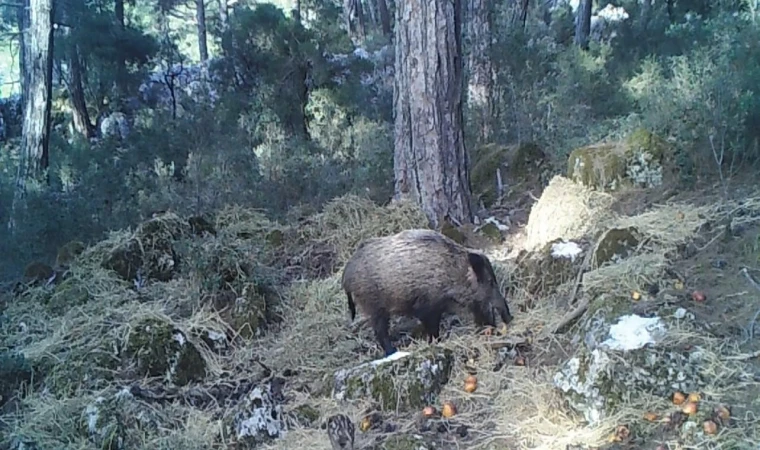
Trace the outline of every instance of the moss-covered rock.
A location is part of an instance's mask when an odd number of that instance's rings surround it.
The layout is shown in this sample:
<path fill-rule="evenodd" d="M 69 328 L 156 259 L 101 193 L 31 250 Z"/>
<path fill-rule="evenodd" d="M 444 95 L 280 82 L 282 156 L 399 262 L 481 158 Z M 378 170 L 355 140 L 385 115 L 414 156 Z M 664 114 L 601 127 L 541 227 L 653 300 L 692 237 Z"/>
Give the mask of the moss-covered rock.
<path fill-rule="evenodd" d="M 75 278 L 68 278 L 55 288 L 51 296 L 47 297 L 45 305 L 49 311 L 55 314 L 63 314 L 72 307 L 84 305 L 90 300 L 90 294 L 84 282 Z"/>
<path fill-rule="evenodd" d="M 634 227 L 627 227 L 623 228 L 612 228 L 606 231 L 599 240 L 594 251 L 594 262 L 597 267 L 611 261 L 617 261 L 627 258 L 635 248 L 639 245 L 638 230 Z"/>
<path fill-rule="evenodd" d="M 170 280 L 179 269 L 180 259 L 174 247 L 176 241 L 189 233 L 189 225 L 173 213 L 164 213 L 140 224 L 131 237 L 110 251 L 105 257 L 102 263 L 102 268 L 115 271 L 123 280 L 132 281 L 138 278 L 138 273 L 141 277 L 164 281 Z"/>
<path fill-rule="evenodd" d="M 272 389 L 272 384 L 264 383 L 250 391 L 223 419 L 225 438 L 230 439 L 236 444 L 235 448 L 246 449 L 255 447 L 283 436 L 286 431 L 286 422 L 281 405 L 277 402 L 275 394 Z"/>
<path fill-rule="evenodd" d="M 106 394 L 98 397 L 88 404 L 82 413 L 81 420 L 81 433 L 93 444 L 98 448 L 104 450 L 124 450 L 132 448 L 140 448 L 142 444 L 141 440 L 145 434 L 151 434 L 158 431 L 161 421 L 152 410 L 137 402 L 128 390 L 122 390 L 117 392 L 110 391 Z M 138 429 L 141 433 L 135 433 Z"/>
<path fill-rule="evenodd" d="M 215 228 L 211 222 L 205 218 L 201 216 L 193 216 L 188 219 L 188 224 L 192 233 L 198 236 L 203 236 L 206 234 L 216 236 L 217 233 Z"/>
<path fill-rule="evenodd" d="M 443 386 L 447 383 L 452 370 L 453 352 L 447 349 L 435 347 L 430 347 L 418 353 L 398 352 L 386 358 L 339 370 L 333 376 L 332 396 L 339 400 L 371 399 L 379 404 L 382 410 L 388 411 L 405 410 L 415 410 L 434 403 Z"/>
<path fill-rule="evenodd" d="M 570 179 L 590 187 L 603 190 L 616 190 L 623 184 L 628 184 L 646 187 L 656 186 L 662 183 L 664 161 L 671 152 L 669 144 L 661 138 L 644 129 L 638 129 L 622 140 L 608 143 L 601 143 L 576 149 L 571 152 L 568 159 L 567 175 Z"/>
<path fill-rule="evenodd" d="M 187 338 L 183 332 L 175 328 L 170 324 L 157 319 L 145 319 L 134 327 L 129 337 L 124 354 L 132 360 L 139 374 L 143 376 L 160 376 L 177 385 L 185 385 L 191 382 L 203 379 L 206 375 L 206 363 L 198 350 Z"/>
<path fill-rule="evenodd" d="M 569 404 L 584 416 L 589 423 L 595 424 L 614 413 L 631 392 L 667 398 L 675 390 L 690 392 L 704 388 L 708 375 L 703 356 L 698 350 L 689 352 L 669 344 L 666 338 L 669 328 L 666 321 L 658 317 L 646 318 L 635 315 L 618 316 L 612 308 L 598 308 L 582 325 L 583 345 L 575 356 L 562 365 L 554 378 L 555 385 L 564 393 Z"/>
<path fill-rule="evenodd" d="M 60 267 L 67 267 L 71 265 L 79 255 L 83 253 L 86 248 L 85 244 L 80 241 L 70 241 L 59 248 L 56 260 L 56 265 Z"/>

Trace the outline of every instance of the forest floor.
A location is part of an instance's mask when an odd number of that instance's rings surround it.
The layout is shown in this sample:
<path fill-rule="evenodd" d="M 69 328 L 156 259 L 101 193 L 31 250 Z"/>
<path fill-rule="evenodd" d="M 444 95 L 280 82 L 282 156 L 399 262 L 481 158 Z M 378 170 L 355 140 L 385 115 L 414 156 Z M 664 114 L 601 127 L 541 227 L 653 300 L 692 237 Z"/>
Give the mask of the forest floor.
<path fill-rule="evenodd" d="M 0 429 L 8 449 L 101 449 L 103 436 L 93 436 L 91 405 L 123 389 L 152 394 L 132 397 L 131 414 L 115 414 L 110 431 L 121 436 L 121 448 L 188 449 L 230 448 L 231 438 L 225 427 L 242 395 L 235 387 L 219 398 L 220 385 L 239 387 L 250 381 L 276 378 L 281 381 L 281 403 L 288 423 L 287 432 L 276 440 L 263 443 L 263 449 L 331 449 L 324 423 L 331 414 L 346 413 L 357 425 L 370 416 L 370 429 L 357 432 L 357 448 L 414 449 L 472 449 L 664 448 L 760 448 L 760 299 L 760 240 L 760 189 L 750 180 L 731 190 L 731 200 L 721 197 L 717 188 L 679 192 L 664 188 L 615 193 L 614 212 L 622 217 L 635 217 L 638 223 L 675 221 L 677 214 L 705 225 L 688 228 L 672 241 L 684 241 L 666 258 L 668 270 L 683 286 L 675 288 L 678 305 L 693 314 L 695 327 L 683 331 L 685 346 L 698 345 L 708 356 L 715 378 L 700 392 L 705 410 L 722 405 L 730 406 L 731 418 L 712 435 L 701 432 L 708 411 L 694 416 L 691 427 L 673 426 L 675 407 L 670 400 L 632 389 L 612 414 L 592 426 L 570 408 L 552 381 L 561 364 L 571 358 L 580 344 L 577 325 L 562 334 L 544 333 L 573 309 L 567 303 L 576 283 L 570 280 L 553 294 L 540 297 L 528 295 L 511 276 L 515 271 L 520 247 L 525 240 L 525 223 L 514 223 L 506 242 L 486 248 L 504 285 L 518 284 L 509 300 L 515 319 L 504 336 L 482 334 L 467 325 L 448 330 L 439 344 L 455 353 L 452 374 L 438 397 L 456 404 L 457 415 L 449 419 L 425 419 L 420 412 L 381 411 L 373 401 L 337 402 L 325 388 L 334 372 L 381 356 L 367 326 L 356 331 L 348 325 L 345 296 L 339 286 L 342 265 L 362 238 L 423 226 L 424 218 L 416 208 L 403 205 L 380 207 L 352 196 L 336 199 L 320 213 L 293 224 L 277 225 L 255 212 L 230 207 L 214 219 L 215 237 L 194 238 L 184 250 L 183 267 L 168 281 L 126 282 L 101 267 L 104 255 L 127 242 L 134 231 L 123 231 L 87 249 L 70 268 L 69 279 L 86 284 L 84 301 L 61 308 L 50 308 L 61 285 L 43 285 L 3 295 L 0 347 L 22 352 L 35 370 L 31 387 L 23 383 L 3 392 Z M 261 333 L 245 336 L 229 332 L 230 319 L 207 305 L 207 272 L 229 264 L 253 277 L 241 260 L 272 268 L 278 275 L 277 290 L 281 319 Z M 182 387 L 171 386 L 165 377 L 145 377 L 124 354 L 132 335 L 146 318 L 165 321 L 185 333 L 200 350 L 207 376 Z M 223 350 L 213 350 L 205 340 L 191 337 L 214 330 L 230 336 Z M 530 343 L 507 354 L 494 350 L 498 342 L 511 339 Z M 477 373 L 478 390 L 470 394 L 461 389 L 466 375 Z M 414 353 L 430 344 L 407 338 L 400 349 Z M 704 291 L 706 302 L 691 301 L 692 290 Z M 191 401 L 191 393 L 206 393 L 213 400 Z M 631 274 L 620 290 L 637 283 L 637 274 Z M 739 210 L 727 233 L 724 219 Z M 648 280 L 669 288 L 673 280 Z M 103 362 L 105 352 L 117 363 Z M 656 304 L 656 296 L 641 303 Z M 659 417 L 646 421 L 647 412 Z M 631 433 L 621 436 L 621 425 Z"/>

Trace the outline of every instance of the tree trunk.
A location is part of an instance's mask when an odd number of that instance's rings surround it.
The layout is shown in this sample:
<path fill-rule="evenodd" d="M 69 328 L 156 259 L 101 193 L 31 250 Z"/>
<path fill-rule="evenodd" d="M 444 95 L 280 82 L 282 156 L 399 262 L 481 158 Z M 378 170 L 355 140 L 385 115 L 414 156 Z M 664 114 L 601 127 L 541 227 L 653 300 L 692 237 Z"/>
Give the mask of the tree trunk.
<path fill-rule="evenodd" d="M 117 73 L 115 83 L 117 91 L 117 96 L 120 98 L 126 97 L 128 92 L 127 83 L 127 73 L 126 62 L 123 57 L 119 57 L 116 63 L 117 65 Z M 116 26 L 119 31 L 123 32 L 125 28 L 125 9 L 124 0 L 115 0 L 114 9 L 116 21 Z"/>
<path fill-rule="evenodd" d="M 395 51 L 396 62 L 394 90 L 395 136 L 394 170 L 395 174 L 395 199 L 409 196 L 417 201 L 425 212 L 432 227 L 439 228 L 446 217 L 464 223 L 472 221 L 468 158 L 464 142 L 462 102 L 463 80 L 461 30 L 462 0 L 407 0 L 396 4 Z"/>
<path fill-rule="evenodd" d="M 17 20 L 19 31 L 19 57 L 20 91 L 22 99 L 22 105 L 26 105 L 26 92 L 29 80 L 29 53 L 27 50 L 28 46 L 29 6 L 29 0 L 22 0 L 17 10 Z"/>
<path fill-rule="evenodd" d="M 584 50 L 588 49 L 591 25 L 592 7 L 592 0 L 581 0 L 577 11 L 575 37 L 575 43 Z"/>
<path fill-rule="evenodd" d="M 25 198 L 29 181 L 48 182 L 44 177 L 49 161 L 48 150 L 50 131 L 50 120 L 52 89 L 53 51 L 53 0 L 30 0 L 29 28 L 27 33 L 28 71 L 22 130 L 21 153 L 18 169 L 9 227 L 12 231 L 14 227 L 14 217 Z"/>
<path fill-rule="evenodd" d="M 86 137 L 90 138 L 95 136 L 95 128 L 90 119 L 86 104 L 86 100 L 83 87 L 81 57 L 78 46 L 72 42 L 70 50 L 69 61 L 70 78 L 68 87 L 72 106 L 74 127 L 77 132 Z"/>
<path fill-rule="evenodd" d="M 384 36 L 391 37 L 392 31 L 391 24 L 390 15 L 388 7 L 386 0 L 377 0 L 377 5 L 381 26 L 382 31 Z"/>
<path fill-rule="evenodd" d="M 217 0 L 219 9 L 219 15 L 221 31 L 221 46 L 223 55 L 227 56 L 231 55 L 232 49 L 232 39 L 229 26 L 229 16 L 227 0 Z M 296 6 L 300 17 L 300 0 Z"/>
<path fill-rule="evenodd" d="M 294 11 L 294 18 L 296 22 L 300 24 L 301 22 L 301 0 L 295 0 Z"/>
<path fill-rule="evenodd" d="M 521 19 L 523 30 L 526 26 L 528 13 L 529 3 L 530 0 L 522 0 L 521 14 L 520 21 Z"/>
<path fill-rule="evenodd" d="M 196 16 L 198 39 L 200 62 L 206 62 L 208 59 L 207 36 L 204 0 L 196 0 Z"/>
<path fill-rule="evenodd" d="M 349 36 L 355 45 L 359 45 L 363 40 L 366 35 L 365 21 L 362 9 L 361 0 L 344 0 L 344 15 Z"/>
<path fill-rule="evenodd" d="M 468 83 L 468 106 L 473 114 L 478 133 L 478 139 L 482 142 L 487 142 L 491 135 L 491 122 L 493 113 L 492 90 L 493 71 L 490 57 L 491 37 L 491 9 L 489 0 L 468 0 L 468 16 L 466 22 L 467 33 L 470 46 L 467 61 L 469 78 Z"/>
<path fill-rule="evenodd" d="M 649 22 L 651 18 L 652 4 L 652 0 L 643 0 L 641 7 L 639 21 L 639 27 L 641 31 L 646 31 L 649 26 Z"/>

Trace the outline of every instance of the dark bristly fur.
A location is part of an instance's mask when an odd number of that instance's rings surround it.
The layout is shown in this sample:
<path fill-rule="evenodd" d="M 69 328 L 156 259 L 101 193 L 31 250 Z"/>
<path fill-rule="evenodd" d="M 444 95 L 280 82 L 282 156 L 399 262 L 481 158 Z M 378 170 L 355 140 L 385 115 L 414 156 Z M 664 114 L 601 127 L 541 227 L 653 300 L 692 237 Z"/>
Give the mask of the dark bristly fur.
<path fill-rule="evenodd" d="M 357 306 L 368 318 L 377 339 L 387 356 L 396 351 L 388 335 L 389 319 L 393 316 L 415 317 L 421 321 L 430 341 L 439 337 L 440 320 L 445 312 L 468 312 L 472 314 L 477 324 L 496 326 L 496 311 L 504 323 L 509 323 L 512 319 L 506 300 L 500 291 L 492 265 L 484 254 L 462 246 L 437 231 L 417 229 L 403 231 L 392 236 L 368 239 L 362 242 L 345 266 L 342 279 L 342 286 L 347 296 L 351 319 L 355 318 Z"/>
<path fill-rule="evenodd" d="M 327 425 L 327 431 L 333 450 L 354 450 L 355 427 L 351 420 L 346 415 L 338 414 L 328 418 Z"/>

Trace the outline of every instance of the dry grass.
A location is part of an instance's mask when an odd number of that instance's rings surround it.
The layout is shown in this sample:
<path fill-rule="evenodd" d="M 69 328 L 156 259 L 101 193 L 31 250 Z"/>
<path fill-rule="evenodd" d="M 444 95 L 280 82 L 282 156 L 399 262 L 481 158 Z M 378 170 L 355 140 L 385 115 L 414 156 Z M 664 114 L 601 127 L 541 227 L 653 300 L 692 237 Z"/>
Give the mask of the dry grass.
<path fill-rule="evenodd" d="M 47 381 L 69 394 L 56 396 L 42 390 L 31 392 L 23 401 L 23 415 L 5 418 L 11 435 L 36 442 L 40 449 L 95 449 L 86 432 L 84 410 L 100 395 L 112 395 L 128 382 L 148 380 L 114 380 L 99 386 L 72 374 L 74 366 L 86 373 L 94 367 L 93 353 L 124 344 L 135 324 L 147 317 L 160 318 L 192 336 L 203 330 L 230 331 L 220 316 L 201 304 L 202 280 L 192 273 L 166 283 L 154 283 L 137 292 L 99 267 L 104 252 L 127 239 L 131 233 L 114 233 L 109 239 L 86 250 L 73 270 L 72 277 L 88 286 L 91 302 L 69 310 L 62 316 L 51 315 L 39 301 L 53 288 L 35 288 L 5 312 L 24 327 L 3 328 L 3 342 L 23 350 L 28 358 L 56 361 Z M 571 444 L 602 445 L 618 423 L 630 423 L 651 431 L 657 424 L 645 424 L 641 418 L 646 410 L 666 414 L 673 410 L 668 400 L 634 392 L 620 403 L 616 414 L 591 427 L 567 408 L 552 382 L 558 363 L 571 357 L 574 349 L 564 337 L 533 343 L 526 367 L 510 364 L 495 373 L 492 369 L 504 357 L 490 347 L 500 337 L 477 335 L 465 327 L 440 343 L 457 354 L 451 378 L 440 396 L 458 404 L 456 423 L 470 426 L 470 440 L 450 447 L 560 450 Z M 324 380 L 340 368 L 357 365 L 357 348 L 373 339 L 366 328 L 358 335 L 351 331 L 338 273 L 320 280 L 296 281 L 283 291 L 282 327 L 259 338 L 239 341 L 226 356 L 213 353 L 201 340 L 194 340 L 215 379 L 223 374 L 248 378 L 260 370 L 257 360 L 278 371 L 298 370 L 296 384 L 318 391 Z M 293 232 L 299 238 L 285 243 L 288 251 L 305 253 L 324 245 L 332 247 L 339 267 L 363 238 L 391 233 L 401 229 L 424 226 L 425 219 L 420 211 L 407 203 L 381 208 L 351 196 L 333 201 L 324 211 L 291 230 L 268 221 L 259 212 L 230 207 L 216 218 L 220 236 L 195 247 L 202 253 L 252 255 L 241 235 L 264 237 L 272 228 Z M 716 221 L 731 210 L 731 206 L 696 208 L 685 205 L 664 205 L 633 218 L 613 218 L 599 226 L 636 226 L 648 239 L 641 249 L 622 263 L 592 270 L 583 277 L 584 290 L 599 291 L 638 289 L 660 277 L 667 263 L 665 253 L 691 238 L 704 221 Z M 195 449 L 228 448 L 220 439 L 224 409 L 220 404 L 198 409 L 177 403 L 146 403 L 133 398 L 131 408 L 144 414 L 157 426 L 129 428 L 144 449 Z M 726 358 L 739 352 L 736 345 L 683 324 L 667 337 L 675 344 L 687 342 L 701 349 L 711 382 L 705 387 L 706 405 L 722 401 L 737 403 L 741 397 L 737 392 L 760 392 L 760 386 L 745 375 L 749 372 L 745 361 Z M 283 438 L 263 448 L 290 450 L 331 448 L 325 432 L 315 427 L 333 413 L 344 412 L 357 423 L 371 406 L 365 402 L 340 404 L 328 397 L 311 395 L 304 389 L 289 390 L 288 413 L 307 405 L 321 416 L 310 426 L 295 423 Z M 520 296 L 510 299 L 512 305 L 533 304 L 527 312 L 516 312 L 509 336 L 538 335 L 543 328 L 562 320 L 571 282 L 550 298 L 530 299 Z M 720 444 L 720 448 L 746 448 L 748 442 L 760 440 L 760 422 L 748 412 L 736 412 L 739 426 L 723 429 L 717 437 L 696 436 L 693 448 L 704 448 L 708 441 Z M 462 356 L 477 355 L 474 363 L 479 381 L 478 391 L 469 395 L 460 388 L 467 373 Z M 416 414 L 388 417 L 401 433 L 415 430 Z M 513 261 L 493 260 L 503 285 Z M 758 410 L 760 405 L 744 396 L 745 411 Z M 404 350 L 414 351 L 429 344 L 419 342 Z M 360 441 L 368 442 L 374 435 L 358 433 Z M 675 221 L 680 210 L 686 217 Z"/>

